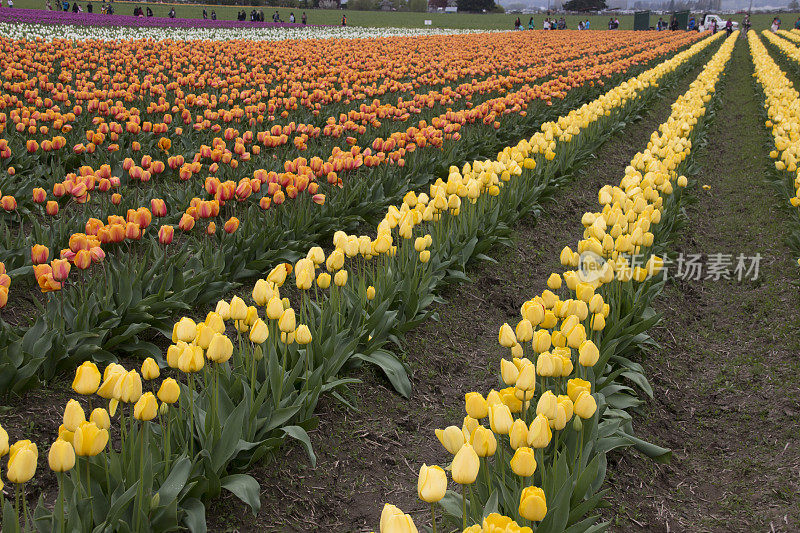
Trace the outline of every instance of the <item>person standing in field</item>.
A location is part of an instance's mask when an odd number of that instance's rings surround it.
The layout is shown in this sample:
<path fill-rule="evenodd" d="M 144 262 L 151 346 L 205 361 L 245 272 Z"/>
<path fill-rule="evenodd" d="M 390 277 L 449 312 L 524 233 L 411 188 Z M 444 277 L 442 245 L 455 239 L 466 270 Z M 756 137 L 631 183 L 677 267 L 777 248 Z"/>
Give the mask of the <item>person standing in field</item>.
<path fill-rule="evenodd" d="M 743 25 L 744 30 L 741 35 L 744 38 L 746 38 L 746 34 L 749 32 L 751 24 L 749 14 L 746 14 L 742 22 L 742 27 Z"/>
<path fill-rule="evenodd" d="M 775 17 L 771 25 L 771 31 L 775 33 L 776 32 L 780 29 L 780 26 L 781 22 L 779 18 Z"/>
<path fill-rule="evenodd" d="M 731 35 L 733 31 L 733 27 L 732 20 L 729 18 L 726 23 L 726 24 L 725 28 L 728 36 L 730 36 Z"/>
<path fill-rule="evenodd" d="M 344 27 L 347 26 L 347 22 L 346 15 L 344 15 L 342 16 L 342 20 L 341 24 L 343 28 Z"/>
<path fill-rule="evenodd" d="M 305 12 L 303 12 L 301 18 L 301 22 L 303 25 L 307 25 L 307 16 Z"/>

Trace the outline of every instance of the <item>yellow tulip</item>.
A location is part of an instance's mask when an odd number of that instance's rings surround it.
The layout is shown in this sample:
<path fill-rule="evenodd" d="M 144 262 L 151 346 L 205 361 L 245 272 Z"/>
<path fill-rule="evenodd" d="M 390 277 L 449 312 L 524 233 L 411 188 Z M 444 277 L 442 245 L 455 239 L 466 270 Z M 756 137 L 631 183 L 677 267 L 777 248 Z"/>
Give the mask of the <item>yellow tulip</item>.
<path fill-rule="evenodd" d="M 540 487 L 527 487 L 523 490 L 520 498 L 519 513 L 522 517 L 532 521 L 540 521 L 544 519 L 547 513 L 546 499 L 544 492 Z"/>
<path fill-rule="evenodd" d="M 549 331 L 545 330 L 537 330 L 534 334 L 532 340 L 532 344 L 533 348 L 536 353 L 541 353 L 549 350 L 551 346 L 551 335 Z"/>
<path fill-rule="evenodd" d="M 87 361 L 78 367 L 72 385 L 73 390 L 77 393 L 83 395 L 91 395 L 98 391 L 101 380 L 101 376 L 97 367 L 94 363 Z"/>
<path fill-rule="evenodd" d="M 287 333 L 294 332 L 296 328 L 296 318 L 294 310 L 290 308 L 283 311 L 280 317 L 279 322 L 279 328 L 281 332 Z"/>
<path fill-rule="evenodd" d="M 182 341 L 178 341 L 178 343 L 169 346 L 167 350 L 167 363 L 170 368 L 177 369 L 178 365 L 179 358 L 181 354 L 188 344 Z M 100 390 L 100 395 L 106 385 L 104 383 Z"/>
<path fill-rule="evenodd" d="M 243 299 L 235 295 L 231 300 L 230 305 L 230 319 L 235 320 L 246 320 L 248 312 L 248 308 Z"/>
<path fill-rule="evenodd" d="M 178 361 L 178 368 L 185 373 L 193 373 L 202 370 L 205 365 L 205 360 L 202 348 L 194 345 L 188 345 L 182 352 Z"/>
<path fill-rule="evenodd" d="M 157 394 L 159 400 L 167 404 L 173 404 L 178 401 L 180 394 L 180 388 L 177 382 L 172 378 L 166 378 L 162 383 Z"/>
<path fill-rule="evenodd" d="M 63 416 L 63 423 L 67 430 L 74 432 L 86 419 L 84 410 L 75 399 L 70 399 L 65 408 Z"/>
<path fill-rule="evenodd" d="M 282 303 L 281 299 L 274 295 L 267 303 L 266 312 L 267 317 L 272 320 L 276 320 L 280 318 L 284 311 L 283 303 Z"/>
<path fill-rule="evenodd" d="M 266 304 L 273 295 L 272 285 L 265 279 L 259 279 L 254 286 L 252 293 L 253 299 L 257 305 L 262 306 L 266 305 Z"/>
<path fill-rule="evenodd" d="M 9 452 L 9 439 L 8 434 L 4 428 L 0 424 L 0 457 L 2 457 Z"/>
<path fill-rule="evenodd" d="M 410 515 L 405 514 L 398 508 L 389 504 L 385 504 L 384 508 L 381 515 L 380 524 L 380 533 L 419 533 Z"/>
<path fill-rule="evenodd" d="M 75 452 L 78 456 L 96 456 L 104 450 L 108 442 L 109 435 L 107 430 L 98 428 L 96 424 L 92 422 L 85 422 L 76 429 L 72 442 Z"/>
<path fill-rule="evenodd" d="M 526 445 L 527 444 L 528 428 L 523 419 L 516 419 L 513 423 L 509 432 L 510 446 L 515 450 Z"/>
<path fill-rule="evenodd" d="M 152 420 L 158 414 L 158 404 L 155 395 L 151 392 L 145 392 L 139 399 L 134 406 L 134 416 L 137 420 L 146 421 Z"/>
<path fill-rule="evenodd" d="M 447 487 L 447 477 L 445 471 L 440 467 L 435 465 L 428 467 L 425 463 L 420 468 L 418 480 L 418 497 L 423 501 L 427 503 L 434 503 L 440 501 L 445 495 Z"/>
<path fill-rule="evenodd" d="M 152 357 L 147 357 L 144 361 L 142 365 L 141 370 L 142 377 L 146 380 L 150 380 L 158 378 L 160 375 L 160 370 L 158 365 Z"/>
<path fill-rule="evenodd" d="M 61 439 L 57 439 L 51 446 L 48 455 L 48 460 L 50 469 L 55 472 L 65 472 L 71 470 L 75 465 L 76 457 L 72 444 Z"/>
<path fill-rule="evenodd" d="M 549 390 L 542 394 L 537 404 L 536 412 L 545 416 L 549 419 L 554 419 L 556 415 L 557 397 Z"/>
<path fill-rule="evenodd" d="M 595 365 L 599 359 L 599 350 L 595 344 L 590 340 L 586 340 L 581 343 L 579 347 L 579 364 L 585 367 L 590 367 Z"/>
<path fill-rule="evenodd" d="M 371 301 L 375 298 L 376 292 L 376 291 L 374 286 L 368 286 L 366 290 L 366 294 L 367 300 Z"/>
<path fill-rule="evenodd" d="M 295 339 L 298 344 L 302 345 L 306 345 L 312 342 L 313 338 L 308 325 L 302 324 L 298 326 L 295 332 Z"/>
<path fill-rule="evenodd" d="M 93 410 L 90 416 L 89 421 L 94 423 L 101 429 L 110 429 L 110 418 L 109 414 L 105 408 L 99 407 Z"/>
<path fill-rule="evenodd" d="M 336 286 L 340 287 L 344 286 L 347 282 L 348 274 L 347 270 L 339 270 L 334 277 L 334 282 Z"/>
<path fill-rule="evenodd" d="M 193 320 L 187 317 L 182 317 L 175 325 L 173 333 L 173 342 L 177 342 L 178 340 L 186 342 L 192 342 L 196 336 L 197 332 L 197 325 Z"/>
<path fill-rule="evenodd" d="M 211 361 L 220 364 L 226 362 L 231 358 L 233 351 L 233 343 L 225 334 L 215 333 L 208 347 L 206 354 L 207 358 Z M 252 330 L 251 332 L 251 340 L 252 338 Z"/>
<path fill-rule="evenodd" d="M 231 320 L 230 311 L 230 304 L 229 304 L 223 300 L 219 300 L 215 308 L 215 312 L 224 320 Z"/>
<path fill-rule="evenodd" d="M 562 280 L 560 276 L 556 273 L 552 273 L 548 278 L 547 283 L 548 288 L 552 290 L 556 290 L 560 289 L 562 284 Z"/>
<path fill-rule="evenodd" d="M 69 431 L 63 424 L 59 426 L 58 433 L 58 438 L 66 441 L 72 443 L 74 436 L 74 432 Z"/>
<path fill-rule="evenodd" d="M 507 435 L 511 428 L 513 422 L 513 418 L 509 408 L 504 404 L 495 404 L 489 407 L 488 413 L 490 426 L 493 432 L 502 435 Z"/>
<path fill-rule="evenodd" d="M 499 343 L 503 346 L 509 348 L 513 347 L 517 342 L 514 332 L 508 324 L 504 323 L 500 329 L 499 334 Z"/>
<path fill-rule="evenodd" d="M 261 344 L 266 341 L 269 335 L 269 330 L 267 324 L 259 317 L 255 322 L 250 329 L 249 338 L 253 343 L 257 344 Z"/>
<path fill-rule="evenodd" d="M 501 377 L 505 384 L 511 386 L 515 385 L 517 379 L 519 375 L 519 370 L 514 363 L 503 358 L 501 361 Z"/>
<path fill-rule="evenodd" d="M 28 440 L 18 441 L 10 447 L 6 476 L 9 481 L 18 484 L 25 483 L 31 479 L 35 474 L 38 458 L 38 450 L 36 444 Z"/>
<path fill-rule="evenodd" d="M 494 433 L 489 429 L 481 425 L 478 425 L 471 434 L 470 438 L 466 442 L 472 445 L 475 452 L 479 457 L 490 457 L 495 454 L 497 447 L 497 440 Z"/>
<path fill-rule="evenodd" d="M 584 391 L 591 394 L 591 382 L 578 378 L 572 378 L 567 383 L 567 393 L 569 398 L 574 402 L 576 401 L 580 393 Z"/>
<path fill-rule="evenodd" d="M 266 279 L 278 287 L 281 287 L 285 281 L 288 273 L 287 268 L 288 265 L 283 264 L 279 264 L 271 270 Z"/>
<path fill-rule="evenodd" d="M 517 389 L 528 392 L 531 392 L 535 390 L 536 382 L 536 369 L 532 363 L 529 362 L 522 366 L 519 372 L 515 385 Z"/>
<path fill-rule="evenodd" d="M 326 289 L 330 287 L 331 281 L 331 275 L 325 272 L 323 272 L 318 275 L 317 280 L 317 285 L 322 289 Z"/>
<path fill-rule="evenodd" d="M 533 327 L 531 322 L 526 319 L 522 319 L 517 325 L 515 329 L 516 340 L 520 343 L 530 341 L 533 336 Z"/>
<path fill-rule="evenodd" d="M 443 430 L 439 429 L 435 429 L 435 435 L 448 452 L 454 455 L 458 452 L 465 442 L 464 436 L 461 430 L 456 426 L 449 426 Z"/>
<path fill-rule="evenodd" d="M 586 419 L 591 418 L 594 414 L 597 408 L 596 401 L 592 395 L 585 391 L 581 391 L 574 403 L 574 413 L 581 418 Z"/>
<path fill-rule="evenodd" d="M 218 331 L 205 323 L 201 323 L 197 325 L 197 331 L 195 339 L 194 338 L 193 343 L 205 350 L 207 349 L 213 337 Z M 224 333 L 224 324 L 222 330 Z"/>
<path fill-rule="evenodd" d="M 516 475 L 523 477 L 528 477 L 534 474 L 537 467 L 534 450 L 528 447 L 518 447 L 510 463 L 512 470 Z"/>
<path fill-rule="evenodd" d="M 473 483 L 477 477 L 480 466 L 479 458 L 471 444 L 465 443 L 455 455 L 451 465 L 453 481 L 462 485 Z"/>
<path fill-rule="evenodd" d="M 540 449 L 548 446 L 552 436 L 548 418 L 542 414 L 537 414 L 530 426 L 528 436 L 528 445 L 534 448 Z"/>
<path fill-rule="evenodd" d="M 488 404 L 481 394 L 477 392 L 470 392 L 465 395 L 465 406 L 467 414 L 471 417 L 477 420 L 480 420 L 488 415 Z"/>

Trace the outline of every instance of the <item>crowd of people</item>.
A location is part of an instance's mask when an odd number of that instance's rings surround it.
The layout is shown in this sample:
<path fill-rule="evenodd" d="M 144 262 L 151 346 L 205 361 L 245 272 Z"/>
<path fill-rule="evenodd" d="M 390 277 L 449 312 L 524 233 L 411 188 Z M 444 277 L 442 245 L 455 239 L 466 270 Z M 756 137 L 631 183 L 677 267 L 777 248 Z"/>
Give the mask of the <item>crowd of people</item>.
<path fill-rule="evenodd" d="M 85 12 L 83 6 L 74 1 L 71 5 L 68 0 L 46 0 L 45 9 L 49 11 L 61 11 L 77 13 Z M 237 13 L 237 21 L 245 21 L 264 22 L 265 16 L 263 9 L 253 9 L 248 16 L 246 11 L 242 10 Z M 133 17 L 153 17 L 154 13 L 150 5 L 143 8 L 138 6 L 133 9 Z M 110 15 L 114 14 L 113 3 L 102 0 L 99 13 Z M 213 8 L 209 13 L 204 6 L 202 13 L 202 19 L 217 20 L 217 14 Z M 277 9 L 272 16 L 272 23 L 284 23 Z M 300 18 L 300 24 L 308 25 L 308 15 L 303 11 Z M 86 3 L 85 13 L 94 13 L 94 7 L 91 1 Z M 293 11 L 289 16 L 288 22 L 293 24 L 298 22 Z M 175 8 L 171 7 L 167 16 L 172 19 L 176 18 Z M 13 0 L 6 0 L 9 7 L 13 7 Z M 342 17 L 342 25 L 346 26 L 346 16 Z M 0 0 L 0 7 L 2 7 L 3 0 Z"/>
<path fill-rule="evenodd" d="M 543 30 L 561 30 L 568 29 L 566 20 L 563 16 L 558 19 L 555 18 L 551 19 L 549 17 L 544 19 L 543 24 Z M 589 19 L 578 21 L 578 30 L 586 30 L 590 29 L 590 23 Z M 515 30 L 524 30 L 525 28 L 520 18 L 518 16 L 515 21 Z M 527 30 L 534 30 L 535 28 L 534 18 L 531 17 L 527 26 Z"/>

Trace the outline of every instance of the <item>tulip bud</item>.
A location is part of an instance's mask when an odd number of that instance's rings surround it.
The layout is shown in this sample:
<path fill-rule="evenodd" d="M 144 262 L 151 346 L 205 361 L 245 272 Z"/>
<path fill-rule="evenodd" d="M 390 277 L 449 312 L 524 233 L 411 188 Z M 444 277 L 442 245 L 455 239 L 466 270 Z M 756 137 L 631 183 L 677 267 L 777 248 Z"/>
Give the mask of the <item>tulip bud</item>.
<path fill-rule="evenodd" d="M 538 414 L 530 425 L 527 442 L 529 446 L 539 449 L 544 448 L 548 446 L 552 436 L 552 433 L 549 424 L 548 418 L 542 414 Z"/>
<path fill-rule="evenodd" d="M 531 486 L 524 489 L 521 494 L 519 508 L 519 515 L 531 521 L 540 521 L 544 519 L 547 513 L 546 499 L 544 491 L 538 487 Z"/>
<path fill-rule="evenodd" d="M 325 289 L 329 288 L 331 282 L 331 278 L 330 274 L 324 272 L 319 274 L 317 278 L 317 284 L 321 289 Z"/>
<path fill-rule="evenodd" d="M 538 401 L 536 410 L 537 414 L 543 414 L 549 419 L 554 419 L 556 415 L 557 400 L 554 394 L 550 390 L 544 392 Z"/>
<path fill-rule="evenodd" d="M 160 375 L 160 370 L 158 365 L 152 357 L 147 357 L 142 365 L 141 370 L 142 377 L 146 380 L 150 380 L 158 378 Z"/>
<path fill-rule="evenodd" d="M 472 445 L 476 454 L 480 457 L 490 457 L 495 454 L 497 447 L 497 440 L 494 433 L 490 430 L 479 424 L 475 429 L 471 435 L 471 438 L 467 442 Z"/>
<path fill-rule="evenodd" d="M 235 320 L 246 320 L 248 311 L 247 305 L 239 296 L 235 296 L 231 299 L 230 306 L 230 319 Z"/>
<path fill-rule="evenodd" d="M 523 477 L 529 477 L 535 472 L 537 465 L 534 450 L 528 447 L 518 447 L 510 463 L 512 470 L 516 475 Z"/>
<path fill-rule="evenodd" d="M 249 338 L 253 343 L 258 344 L 265 342 L 269 335 L 269 330 L 267 325 L 262 319 L 258 318 L 254 324 L 250 328 Z"/>
<path fill-rule="evenodd" d="M 435 465 L 428 467 L 425 463 L 420 468 L 418 480 L 418 497 L 423 501 L 427 503 L 434 503 L 439 501 L 444 497 L 447 487 L 447 477 L 445 471 L 440 467 Z"/>
<path fill-rule="evenodd" d="M 410 515 L 404 513 L 398 508 L 389 504 L 385 504 L 384 508 L 381 515 L 380 524 L 380 533 L 417 533 L 417 529 Z"/>
<path fill-rule="evenodd" d="M 139 399 L 134 406 L 134 416 L 137 420 L 144 421 L 152 420 L 158 414 L 158 404 L 156 398 L 152 392 L 145 392 Z"/>
<path fill-rule="evenodd" d="M 549 289 L 553 290 L 557 290 L 561 288 L 562 282 L 561 278 L 557 273 L 552 273 L 549 277 L 547 281 L 547 285 Z"/>
<path fill-rule="evenodd" d="M 253 299 L 258 306 L 265 306 L 266 304 L 273 295 L 273 291 L 270 283 L 264 279 L 259 279 L 254 286 L 252 294 Z"/>
<path fill-rule="evenodd" d="M 596 400 L 594 398 L 591 394 L 585 391 L 581 391 L 574 403 L 574 413 L 578 416 L 584 419 L 592 418 L 597 408 Z"/>
<path fill-rule="evenodd" d="M 215 308 L 215 312 L 224 320 L 231 320 L 230 311 L 230 305 L 223 300 L 219 300 Z"/>
<path fill-rule="evenodd" d="M 71 398 L 66 405 L 63 417 L 63 423 L 67 430 L 74 432 L 86 419 L 84 411 L 80 404 L 75 400 Z"/>
<path fill-rule="evenodd" d="M 480 466 L 479 458 L 472 446 L 466 442 L 455 455 L 451 465 L 453 481 L 459 484 L 470 484 L 474 482 L 477 477 Z"/>
<path fill-rule="evenodd" d="M 87 361 L 77 368 L 72 385 L 73 390 L 77 393 L 83 395 L 91 395 L 98 391 L 101 379 L 101 376 L 99 371 L 94 363 Z"/>
<path fill-rule="evenodd" d="M 470 392 L 465 395 L 465 406 L 467 414 L 472 418 L 479 420 L 487 416 L 488 414 L 488 404 L 481 394 L 477 392 Z"/>
<path fill-rule="evenodd" d="M 47 263 L 49 256 L 49 249 L 45 246 L 37 244 L 31 248 L 31 259 L 34 265 L 43 264 Z"/>
<path fill-rule="evenodd" d="M 307 325 L 303 324 L 299 325 L 295 332 L 295 339 L 298 344 L 302 345 L 306 345 L 312 342 L 312 336 L 310 330 Z"/>
<path fill-rule="evenodd" d="M 38 458 L 38 450 L 36 444 L 28 440 L 18 441 L 9 448 L 9 457 L 6 474 L 7 479 L 13 483 L 20 484 L 25 483 L 31 479 L 35 474 Z"/>
<path fill-rule="evenodd" d="M 287 333 L 294 332 L 296 328 L 296 319 L 294 310 L 290 308 L 282 312 L 279 319 L 279 328 L 281 332 Z"/>
<path fill-rule="evenodd" d="M 509 348 L 513 347 L 517 342 L 514 333 L 511 328 L 507 323 L 504 323 L 499 332 L 499 343 L 503 346 Z"/>
<path fill-rule="evenodd" d="M 522 419 L 516 419 L 512 425 L 509 434 L 510 444 L 513 449 L 517 449 L 527 444 L 528 431 L 528 427 Z"/>
<path fill-rule="evenodd" d="M 348 274 L 347 270 L 339 270 L 334 277 L 334 282 L 336 286 L 340 287 L 344 286 L 347 282 Z"/>
<path fill-rule="evenodd" d="M 281 287 L 285 281 L 288 272 L 286 264 L 280 264 L 275 267 L 272 270 L 267 276 L 267 280 L 271 282 L 278 287 Z"/>
<path fill-rule="evenodd" d="M 368 286 L 366 290 L 366 296 L 369 301 L 373 300 L 375 297 L 376 290 L 375 290 L 374 286 Z"/>
<path fill-rule="evenodd" d="M 72 444 L 61 439 L 57 439 L 51 446 L 48 455 L 48 460 L 50 469 L 55 472 L 65 472 L 71 470 L 75 465 L 75 453 Z"/>
<path fill-rule="evenodd" d="M 590 367 L 595 365 L 599 359 L 599 351 L 596 345 L 591 340 L 586 340 L 579 345 L 579 363 L 585 367 Z"/>
<path fill-rule="evenodd" d="M 101 429 L 106 429 L 106 430 L 110 428 L 110 417 L 108 412 L 104 408 L 98 407 L 93 410 L 90 416 L 89 421 L 94 423 Z"/>
<path fill-rule="evenodd" d="M 495 404 L 489 407 L 488 413 L 490 426 L 493 432 L 498 434 L 505 435 L 509 433 L 513 422 L 513 418 L 509 408 L 504 404 Z"/>
<path fill-rule="evenodd" d="M 456 426 L 449 426 L 443 430 L 439 429 L 435 429 L 435 435 L 448 452 L 454 455 L 459 451 L 465 442 L 464 436 L 461 430 Z"/>
<path fill-rule="evenodd" d="M 157 394 L 158 399 L 165 404 L 173 404 L 177 402 L 180 396 L 180 388 L 177 382 L 172 378 L 166 378 L 162 383 Z"/>
<path fill-rule="evenodd" d="M 191 342 L 195 339 L 197 332 L 197 325 L 193 320 L 187 317 L 183 317 L 175 324 L 173 332 L 173 342 L 182 341 L 187 342 Z"/>
<path fill-rule="evenodd" d="M 9 451 L 9 440 L 8 433 L 0 425 L 0 457 L 5 456 Z"/>
<path fill-rule="evenodd" d="M 522 366 L 515 384 L 516 388 L 523 391 L 534 391 L 536 384 L 536 369 L 532 363 L 529 363 Z"/>
<path fill-rule="evenodd" d="M 551 334 L 546 330 L 537 330 L 533 335 L 532 342 L 533 348 L 536 353 L 541 353 L 545 352 L 550 349 L 551 345 Z"/>
<path fill-rule="evenodd" d="M 526 319 L 524 319 L 517 324 L 515 333 L 516 335 L 516 340 L 520 343 L 530 341 L 533 337 L 533 327 L 530 321 Z"/>
<path fill-rule="evenodd" d="M 519 375 L 519 370 L 515 364 L 503 358 L 501 361 L 501 378 L 505 384 L 511 386 L 515 385 L 517 379 Z"/>

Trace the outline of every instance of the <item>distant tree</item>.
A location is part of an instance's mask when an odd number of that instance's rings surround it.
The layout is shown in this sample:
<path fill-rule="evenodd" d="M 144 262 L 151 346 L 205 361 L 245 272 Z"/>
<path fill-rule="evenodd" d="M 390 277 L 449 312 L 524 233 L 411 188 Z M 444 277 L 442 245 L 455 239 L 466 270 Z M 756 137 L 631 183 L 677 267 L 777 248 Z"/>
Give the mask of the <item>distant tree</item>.
<path fill-rule="evenodd" d="M 447 7 L 448 3 L 447 0 L 430 0 L 427 4 L 425 11 L 426 9 L 427 11 L 427 7 L 436 8 L 443 8 Z"/>
<path fill-rule="evenodd" d="M 416 12 L 423 12 L 427 11 L 428 4 L 426 0 L 409 0 L 408 7 L 409 11 Z"/>
<path fill-rule="evenodd" d="M 607 8 L 605 0 L 570 0 L 562 5 L 564 10 L 571 11 L 599 11 Z"/>
<path fill-rule="evenodd" d="M 476 12 L 491 11 L 495 8 L 495 4 L 494 0 L 458 0 L 457 6 L 459 11 L 470 12 Z"/>
<path fill-rule="evenodd" d="M 788 9 L 791 11 L 796 11 L 800 10 L 800 2 L 797 1 L 799 0 L 792 0 L 788 5 Z"/>

